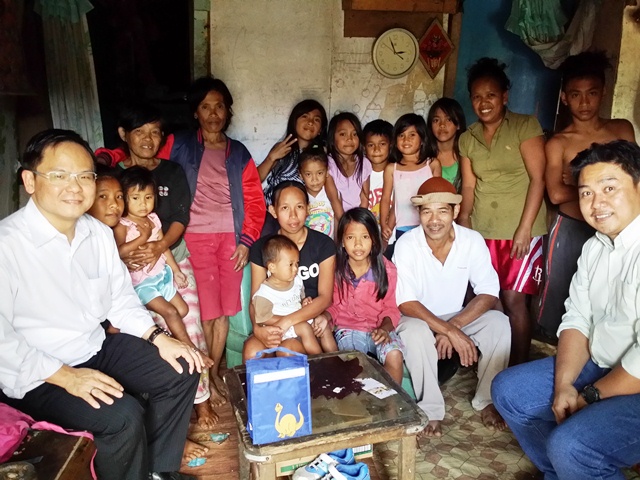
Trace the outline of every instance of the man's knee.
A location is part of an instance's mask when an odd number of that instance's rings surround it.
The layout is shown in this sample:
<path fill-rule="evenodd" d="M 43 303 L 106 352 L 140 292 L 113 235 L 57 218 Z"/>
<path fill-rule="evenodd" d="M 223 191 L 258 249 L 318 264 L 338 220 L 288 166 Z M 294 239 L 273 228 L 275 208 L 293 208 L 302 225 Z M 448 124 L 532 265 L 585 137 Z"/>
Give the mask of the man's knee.
<path fill-rule="evenodd" d="M 515 378 L 511 369 L 507 369 L 499 372 L 493 380 L 491 387 L 491 398 L 493 401 L 495 406 L 502 412 L 508 409 L 510 410 L 513 403 L 513 397 L 517 398 L 520 395 L 517 386 L 517 379 Z"/>
<path fill-rule="evenodd" d="M 409 351 L 409 345 L 418 345 L 422 346 L 435 344 L 435 337 L 426 322 L 415 318 L 403 316 L 396 330 L 396 331 Z"/>
<path fill-rule="evenodd" d="M 114 399 L 113 405 L 102 405 L 100 410 L 104 413 L 103 426 L 102 430 L 91 432 L 97 437 L 102 437 L 110 435 L 115 435 L 122 438 L 122 442 L 140 440 L 145 441 L 144 436 L 144 409 L 140 402 L 132 396 L 125 394 L 122 398 Z"/>
<path fill-rule="evenodd" d="M 569 423 L 563 423 L 554 429 L 548 438 L 546 448 L 548 457 L 555 470 L 559 475 L 562 473 L 583 471 L 592 467 L 597 468 L 593 461 L 597 459 L 598 461 L 602 461 L 602 455 L 598 455 L 590 446 L 585 444 L 579 430 L 577 430 Z"/>

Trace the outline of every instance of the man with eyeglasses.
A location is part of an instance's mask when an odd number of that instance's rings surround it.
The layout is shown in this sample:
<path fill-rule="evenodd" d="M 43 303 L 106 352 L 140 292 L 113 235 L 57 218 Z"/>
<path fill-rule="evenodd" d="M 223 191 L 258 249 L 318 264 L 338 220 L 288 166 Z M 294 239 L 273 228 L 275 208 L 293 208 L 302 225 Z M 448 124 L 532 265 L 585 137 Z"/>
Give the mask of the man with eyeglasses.
<path fill-rule="evenodd" d="M 40 420 L 47 420 L 67 428 L 93 432 L 97 448 L 95 466 L 99 479 L 179 479 L 194 478 L 178 473 L 198 378 L 203 365 L 201 355 L 157 328 L 133 290 L 128 272 L 121 261 L 110 229 L 84 213 L 92 206 L 96 191 L 93 152 L 76 132 L 52 129 L 42 132 L 31 139 L 23 157 L 22 181 L 31 198 L 25 207 L 0 222 L 0 374 L 1 400 Z M 107 318 L 121 333 L 107 336 L 101 324 Z M 131 393 L 148 393 L 149 399 L 146 410 Z"/>

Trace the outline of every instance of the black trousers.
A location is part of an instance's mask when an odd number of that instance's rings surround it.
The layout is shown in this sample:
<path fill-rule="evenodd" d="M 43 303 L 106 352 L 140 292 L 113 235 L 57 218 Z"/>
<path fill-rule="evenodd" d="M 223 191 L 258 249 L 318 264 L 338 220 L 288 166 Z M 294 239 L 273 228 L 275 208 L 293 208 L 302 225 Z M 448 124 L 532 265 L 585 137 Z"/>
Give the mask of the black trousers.
<path fill-rule="evenodd" d="M 90 431 L 94 435 L 97 448 L 95 462 L 96 472 L 100 480 L 147 480 L 149 471 L 167 472 L 179 470 L 191 412 L 199 378 L 197 371 L 190 375 L 185 360 L 179 359 L 184 371 L 180 375 L 159 355 L 156 347 L 139 338 L 120 333 L 115 335 L 108 335 L 100 351 L 88 361 L 75 368 L 89 368 L 101 371 L 117 380 L 126 389 L 123 397 L 115 400 L 112 405 L 103 404 L 96 410 L 83 400 L 68 393 L 64 389 L 46 383 L 27 393 L 23 399 L 6 399 L 6 403 L 28 414 L 37 420 L 46 420 L 69 429 Z M 132 394 L 147 393 L 149 397 L 146 409 Z"/>

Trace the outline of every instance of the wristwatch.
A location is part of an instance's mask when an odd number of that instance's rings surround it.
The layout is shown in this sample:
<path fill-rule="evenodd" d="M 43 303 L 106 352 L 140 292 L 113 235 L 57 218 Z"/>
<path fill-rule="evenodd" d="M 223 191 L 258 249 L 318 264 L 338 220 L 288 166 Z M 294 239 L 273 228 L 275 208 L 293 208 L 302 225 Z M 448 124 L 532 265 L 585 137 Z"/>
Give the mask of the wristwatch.
<path fill-rule="evenodd" d="M 148 336 L 147 342 L 153 345 L 154 345 L 154 341 L 158 335 L 165 335 L 169 337 L 172 337 L 171 333 L 170 333 L 166 330 L 160 327 L 156 327 L 152 332 L 149 337 Z"/>
<path fill-rule="evenodd" d="M 592 404 L 596 402 L 600 401 L 600 392 L 593 384 L 588 384 L 582 389 L 581 396 L 583 397 L 587 404 Z"/>

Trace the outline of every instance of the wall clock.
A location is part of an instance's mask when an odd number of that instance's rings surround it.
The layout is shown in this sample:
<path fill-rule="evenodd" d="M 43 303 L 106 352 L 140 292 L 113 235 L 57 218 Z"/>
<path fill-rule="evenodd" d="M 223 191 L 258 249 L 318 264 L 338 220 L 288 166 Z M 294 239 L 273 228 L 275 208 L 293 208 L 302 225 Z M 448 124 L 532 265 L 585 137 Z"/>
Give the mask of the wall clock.
<path fill-rule="evenodd" d="M 373 46 L 372 57 L 375 68 L 386 77 L 394 79 L 402 77 L 408 74 L 414 67 L 419 57 L 419 49 L 418 42 L 414 35 L 406 29 L 398 28 L 393 28 L 382 33 L 376 40 Z"/>

